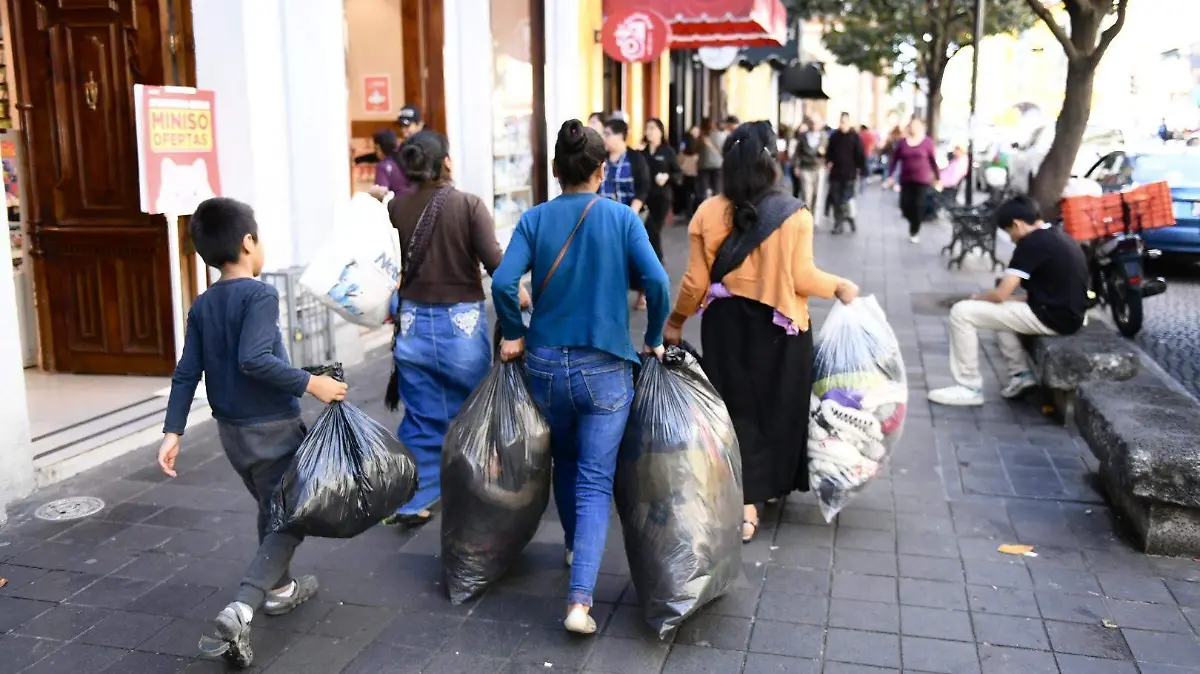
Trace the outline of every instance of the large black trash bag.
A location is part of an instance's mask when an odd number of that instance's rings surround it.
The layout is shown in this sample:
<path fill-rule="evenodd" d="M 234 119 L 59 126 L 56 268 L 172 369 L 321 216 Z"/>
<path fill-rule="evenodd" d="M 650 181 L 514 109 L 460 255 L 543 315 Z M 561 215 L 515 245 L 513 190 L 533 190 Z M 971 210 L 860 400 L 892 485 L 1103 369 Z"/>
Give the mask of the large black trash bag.
<path fill-rule="evenodd" d="M 523 365 L 517 362 L 497 363 L 469 398 L 447 432 L 443 449 L 441 478 L 443 511 L 441 532 L 443 575 L 449 599 L 456 606 L 480 594 L 507 571 L 536 533 L 549 499 L 551 479 L 550 429 L 529 394 Z"/>
<path fill-rule="evenodd" d="M 412 498 L 417 488 L 416 464 L 412 455 L 392 433 L 349 402 L 333 402 L 321 413 L 303 441 L 274 495 L 271 511 L 272 530 L 297 535 L 336 538 L 351 538 L 374 526 Z M 326 375 L 343 380 L 341 363 L 307 370 L 316 375 Z"/>
<path fill-rule="evenodd" d="M 669 347 L 663 362 L 647 357 L 639 378 L 627 429 L 620 449 L 615 484 L 615 498 L 622 525 L 632 577 L 646 620 L 663 639 L 701 607 L 726 592 L 741 574 L 741 525 L 743 517 L 742 469 L 737 439 L 726 406 L 702 371 L 694 354 L 679 347 Z"/>

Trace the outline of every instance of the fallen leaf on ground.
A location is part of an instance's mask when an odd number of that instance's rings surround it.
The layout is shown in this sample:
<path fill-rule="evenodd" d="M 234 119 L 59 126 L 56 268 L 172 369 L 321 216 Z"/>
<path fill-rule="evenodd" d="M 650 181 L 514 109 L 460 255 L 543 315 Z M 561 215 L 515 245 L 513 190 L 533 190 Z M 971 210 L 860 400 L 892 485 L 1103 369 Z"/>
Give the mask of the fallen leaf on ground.
<path fill-rule="evenodd" d="M 1109 619 L 1102 619 L 1102 626 L 1109 629 L 1118 629 L 1118 625 L 1113 621 Z"/>
<path fill-rule="evenodd" d="M 999 546 L 998 551 L 1001 553 L 1012 555 L 1028 555 L 1033 552 L 1034 547 L 1030 545 L 1007 544 Z"/>
<path fill-rule="evenodd" d="M 4 578 L 0 577 L 0 588 L 2 588 L 6 586 L 8 582 L 6 578 Z"/>

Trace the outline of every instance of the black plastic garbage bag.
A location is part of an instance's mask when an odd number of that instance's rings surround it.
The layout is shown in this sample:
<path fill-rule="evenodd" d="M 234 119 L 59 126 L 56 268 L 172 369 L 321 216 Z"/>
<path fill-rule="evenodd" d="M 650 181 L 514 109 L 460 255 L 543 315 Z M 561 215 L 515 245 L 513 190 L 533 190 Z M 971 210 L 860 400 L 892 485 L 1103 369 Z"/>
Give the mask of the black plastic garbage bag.
<path fill-rule="evenodd" d="M 271 510 L 272 530 L 306 536 L 337 538 L 350 538 L 362 533 L 393 513 L 414 496 L 417 485 L 416 465 L 412 455 L 392 433 L 349 402 L 333 402 L 321 413 L 303 441 L 274 496 Z M 324 374 L 342 380 L 341 364 L 307 369 L 314 374 Z"/>
<path fill-rule="evenodd" d="M 634 584 L 647 621 L 660 637 L 666 637 L 702 606 L 725 593 L 741 574 L 741 525 L 743 517 L 742 470 L 738 443 L 726 406 L 703 373 L 694 355 L 680 348 L 669 347 L 663 362 L 647 357 L 637 384 L 634 401 L 619 455 L 615 484 L 615 498 L 623 529 L 626 550 Z"/>
<path fill-rule="evenodd" d="M 441 477 L 443 510 L 441 531 L 443 574 L 448 595 L 452 603 L 458 605 L 480 594 L 505 573 L 535 535 L 549 500 L 551 477 L 550 429 L 530 396 L 522 363 L 497 363 L 472 394 L 448 429 L 443 448 Z"/>

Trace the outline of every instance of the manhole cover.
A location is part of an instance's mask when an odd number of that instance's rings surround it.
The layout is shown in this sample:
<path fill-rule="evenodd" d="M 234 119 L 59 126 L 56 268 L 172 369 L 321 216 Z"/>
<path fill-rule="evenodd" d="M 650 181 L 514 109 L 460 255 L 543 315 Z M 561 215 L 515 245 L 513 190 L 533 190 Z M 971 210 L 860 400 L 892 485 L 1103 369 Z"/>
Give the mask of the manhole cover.
<path fill-rule="evenodd" d="M 94 514 L 102 510 L 105 506 L 104 502 L 99 498 L 83 496 L 85 497 L 71 497 L 60 499 L 44 504 L 35 511 L 35 516 L 40 519 L 51 521 L 66 521 L 80 519 Z"/>

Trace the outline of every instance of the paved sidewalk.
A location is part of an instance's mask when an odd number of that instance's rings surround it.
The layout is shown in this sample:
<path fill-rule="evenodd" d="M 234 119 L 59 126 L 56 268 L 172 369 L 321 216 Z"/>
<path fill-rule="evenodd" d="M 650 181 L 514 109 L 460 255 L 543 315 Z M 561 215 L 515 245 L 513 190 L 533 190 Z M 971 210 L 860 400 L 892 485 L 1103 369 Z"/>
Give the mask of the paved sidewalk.
<path fill-rule="evenodd" d="M 928 672 L 950 674 L 1182 674 L 1200 671 L 1200 562 L 1143 556 L 1122 540 L 1090 474 L 1096 465 L 1083 442 L 1041 415 L 1036 402 L 1007 403 L 998 399 L 1000 353 L 987 344 L 989 405 L 976 410 L 934 409 L 924 402 L 927 390 L 950 383 L 942 297 L 990 285 L 992 276 L 981 263 L 948 273 L 936 252 L 949 235 L 945 225 L 931 227 L 920 246 L 909 245 L 892 196 L 872 187 L 860 200 L 860 233 L 840 238 L 819 231 L 816 256 L 823 267 L 852 278 L 880 298 L 902 343 L 912 390 L 909 423 L 889 469 L 831 525 L 824 524 L 810 495 L 795 494 L 783 508 L 769 512 L 756 542 L 744 548 L 745 578 L 737 590 L 688 622 L 670 644 L 655 641 L 639 618 L 619 535 L 611 535 L 596 596 L 601 635 L 586 640 L 568 637 L 559 626 L 566 572 L 561 566 L 561 530 L 551 512 L 519 568 L 477 603 L 455 609 L 440 595 L 437 524 L 411 534 L 379 527 L 352 541 L 310 540 L 301 548 L 295 568 L 320 573 L 322 594 L 290 616 L 255 620 L 256 671 L 275 673 L 362 673 L 571 672 L 726 674 Z M 188 433 L 177 480 L 161 478 L 150 447 L 15 505 L 11 526 L 0 535 L 0 648 L 0 673 L 223 672 L 223 664 L 194 659 L 197 637 L 229 597 L 255 545 L 253 504 L 219 452 L 212 423 Z M 351 399 L 389 426 L 398 421 L 381 406 L 388 358 L 382 353 L 350 373 Z M 63 495 L 97 495 L 109 505 L 102 513 L 80 522 L 55 524 L 27 518 L 35 506 Z M 668 266 L 677 278 L 686 258 L 686 232 L 677 227 L 667 232 Z M 1036 545 L 1037 558 L 1002 556 L 996 547 L 1006 542 Z M 817 325 L 831 305 L 816 303 Z M 698 343 L 698 321 L 687 335 Z"/>

